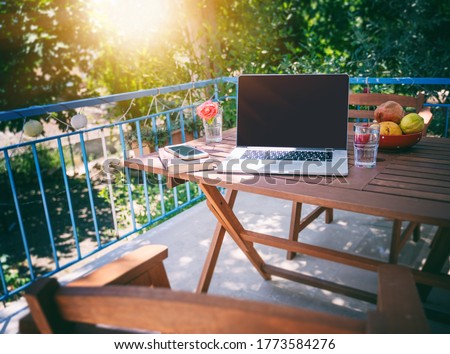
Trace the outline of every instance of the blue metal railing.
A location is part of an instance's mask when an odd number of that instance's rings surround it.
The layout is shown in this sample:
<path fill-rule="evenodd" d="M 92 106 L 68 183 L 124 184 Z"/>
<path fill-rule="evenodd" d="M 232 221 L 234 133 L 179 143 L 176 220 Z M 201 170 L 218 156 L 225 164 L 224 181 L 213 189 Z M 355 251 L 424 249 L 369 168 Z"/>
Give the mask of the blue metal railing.
<path fill-rule="evenodd" d="M 111 123 L 0 147 L 0 173 L 1 181 L 0 209 L 6 234 L 0 241 L 0 300 L 4 300 L 18 293 L 39 277 L 52 275 L 114 243 L 161 221 L 203 198 L 198 186 L 186 184 L 168 191 L 161 176 L 150 176 L 144 171 L 138 172 L 127 169 L 115 169 L 114 177 L 107 173 L 107 183 L 96 183 L 96 170 L 88 150 L 90 139 L 95 134 L 100 135 L 103 159 L 113 163 L 128 157 L 126 135 L 132 129 L 137 137 L 140 154 L 143 154 L 143 126 L 150 124 L 154 135 L 162 124 L 169 133 L 168 144 L 172 143 L 172 132 L 177 128 L 181 129 L 182 141 L 186 141 L 185 129 L 187 113 L 195 120 L 195 102 L 178 106 L 126 120 L 121 120 Z M 219 78 L 210 80 L 94 98 L 0 112 L 0 121 L 20 119 L 76 109 L 140 99 L 156 98 L 161 95 L 178 94 L 183 91 L 196 92 L 198 98 L 208 97 L 203 90 L 209 90 L 215 100 L 229 100 L 233 106 L 236 99 L 235 92 L 237 78 Z M 445 91 L 450 83 L 450 79 L 409 79 L 351 78 L 350 82 L 356 90 L 365 84 L 384 91 L 386 85 L 404 85 L 420 91 L 427 87 L 437 87 Z M 49 185 L 48 176 L 56 171 L 43 171 L 44 158 L 40 157 L 41 149 L 55 150 L 60 179 L 51 181 L 54 185 Z M 14 162 L 27 154 L 22 150 L 31 150 L 30 169 L 35 178 L 34 185 L 22 182 L 23 175 L 19 173 L 21 160 Z M 71 148 L 74 139 L 79 145 L 80 165 L 84 171 L 81 177 L 75 174 L 76 164 L 72 156 L 72 173 L 68 171 L 69 165 L 67 147 Z M 429 103 L 432 109 L 445 110 L 445 132 L 441 135 L 448 136 L 448 103 Z M 107 149 L 106 136 L 109 131 L 111 141 L 117 145 L 117 153 Z M 179 126 L 174 128 L 172 118 L 176 114 L 179 118 Z M 36 207 L 36 215 L 28 216 L 31 205 Z M 62 192 L 55 193 L 56 186 L 61 186 Z M 105 215 L 110 215 L 113 220 L 105 221 Z M 119 183 L 112 183 L 112 178 L 119 178 Z M 48 244 L 42 252 L 41 243 Z M 161 143 L 156 136 L 156 147 Z M 198 132 L 194 130 L 194 137 L 198 137 Z M 63 220 L 64 212 L 68 216 Z M 111 165 L 106 165 L 109 172 Z"/>
<path fill-rule="evenodd" d="M 3 172 L 10 182 L 4 186 L 10 189 L 12 198 L 10 205 L 2 195 L 0 205 L 6 214 L 14 214 L 17 220 L 16 232 L 11 232 L 3 239 L 10 239 L 12 235 L 20 238 L 15 240 L 16 247 L 6 246 L 0 239 L 0 256 L 8 256 L 0 258 L 0 300 L 4 300 L 18 293 L 38 277 L 51 275 L 68 267 L 112 244 L 158 222 L 203 198 L 199 188 L 188 184 L 176 187 L 171 192 L 166 189 L 163 178 L 159 175 L 151 190 L 149 183 L 149 177 L 145 171 L 137 173 L 126 168 L 122 170 L 124 176 L 120 185 L 108 183 L 108 196 L 111 202 L 109 213 L 117 217 L 117 203 L 127 204 L 122 208 L 128 211 L 129 219 L 122 223 L 122 229 L 118 230 L 115 222 L 113 236 L 105 236 L 112 227 L 108 229 L 101 220 L 105 211 L 99 212 L 99 185 L 91 175 L 92 167 L 87 147 L 89 143 L 88 136 L 100 132 L 102 139 L 102 147 L 105 155 L 105 136 L 104 132 L 108 130 L 118 137 L 118 153 L 108 156 L 113 161 L 119 161 L 128 157 L 126 135 L 133 127 L 139 144 L 140 153 L 143 154 L 143 140 L 142 125 L 151 121 L 151 129 L 155 134 L 162 125 L 169 135 L 168 143 L 172 143 L 172 133 L 177 129 L 181 130 L 181 140 L 186 142 L 185 127 L 185 116 L 188 112 L 195 121 L 195 104 L 191 102 L 175 108 L 167 109 L 127 120 L 119 121 L 85 129 L 0 147 L 0 167 L 4 165 Z M 181 91 L 197 90 L 197 97 L 208 97 L 200 90 L 209 88 L 215 99 L 235 99 L 234 96 L 219 96 L 219 85 L 226 84 L 231 80 L 224 78 L 109 96 L 21 109 L 0 113 L 0 120 L 24 119 L 28 117 L 90 106 L 177 93 Z M 65 208 L 70 217 L 69 225 L 73 247 L 71 261 L 62 263 L 67 254 L 60 252 L 61 242 L 55 233 L 56 225 L 60 221 L 54 214 L 51 205 L 52 186 L 46 184 L 39 153 L 43 147 L 52 149 L 52 143 L 56 146 L 66 203 Z M 43 219 L 40 236 L 29 227 L 28 217 L 23 214 L 29 204 L 25 200 L 23 189 L 30 186 L 18 185 L 18 178 L 11 160 L 25 155 L 21 149 L 32 149 L 33 172 L 37 179 L 36 194 L 40 197 L 33 202 L 43 209 Z M 68 174 L 63 140 L 76 137 L 80 148 L 81 165 L 84 169 L 84 178 L 77 177 L 77 183 L 84 179 L 83 196 L 71 189 L 75 177 Z M 88 202 L 84 212 L 90 221 L 89 237 L 80 234 L 78 212 L 74 206 L 75 198 L 79 204 L 80 197 Z M 34 252 L 35 246 L 30 244 L 30 239 L 40 238 L 39 242 L 49 245 L 47 253 L 38 258 L 46 258 L 51 267 L 41 268 Z M 19 285 L 12 284 L 11 267 L 23 268 L 18 276 L 27 279 Z M 93 245 L 88 251 L 84 250 L 82 244 L 88 239 Z M 179 118 L 179 128 L 173 125 L 172 118 L 176 114 Z M 123 186 L 126 194 L 119 196 L 115 195 Z M 144 208 L 144 215 L 137 215 L 136 210 Z M 160 143 L 155 135 L 156 149 Z M 10 255 L 11 248 L 18 254 Z M 152 197 L 155 205 L 150 205 Z M 47 235 L 44 241 L 44 230 Z M 152 209 L 160 209 L 159 213 Z"/>

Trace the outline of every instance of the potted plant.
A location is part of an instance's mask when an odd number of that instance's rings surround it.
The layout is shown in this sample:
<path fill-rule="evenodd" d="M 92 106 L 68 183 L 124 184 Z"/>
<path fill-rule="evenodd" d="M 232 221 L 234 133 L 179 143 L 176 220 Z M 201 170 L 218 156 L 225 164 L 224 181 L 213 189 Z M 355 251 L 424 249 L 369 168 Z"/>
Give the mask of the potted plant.
<path fill-rule="evenodd" d="M 162 146 L 167 145 L 168 141 L 168 134 L 167 129 L 159 127 L 156 129 L 156 133 L 151 127 L 142 127 L 140 131 L 142 150 L 142 154 L 145 155 L 155 151 L 155 145 Z M 137 131 L 134 130 L 127 134 L 126 141 L 126 146 L 129 151 L 130 157 L 139 156 L 141 155 L 139 144 Z"/>
<path fill-rule="evenodd" d="M 203 130 L 203 126 L 201 120 L 197 119 L 195 122 L 192 118 L 186 118 L 184 122 L 185 142 L 186 141 L 194 140 L 194 132 L 197 131 L 199 137 L 202 130 Z M 171 134 L 172 136 L 172 144 L 179 144 L 183 143 L 182 139 L 182 135 L 181 126 L 180 122 L 177 122 Z"/>
<path fill-rule="evenodd" d="M 194 138 L 194 133 L 197 132 L 198 137 L 202 135 L 204 130 L 203 123 L 200 118 L 195 120 L 191 118 L 185 120 L 184 124 L 185 128 L 185 131 L 191 135 L 193 140 Z M 186 139 L 187 141 L 187 136 Z"/>

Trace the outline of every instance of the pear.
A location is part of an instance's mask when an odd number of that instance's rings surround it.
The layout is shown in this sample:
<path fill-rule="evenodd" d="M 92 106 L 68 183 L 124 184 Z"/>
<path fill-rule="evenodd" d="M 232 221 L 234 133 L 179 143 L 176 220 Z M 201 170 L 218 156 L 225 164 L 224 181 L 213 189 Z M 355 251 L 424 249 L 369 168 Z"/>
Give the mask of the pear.
<path fill-rule="evenodd" d="M 374 117 L 378 122 L 391 121 L 397 124 L 399 124 L 405 113 L 401 105 L 394 101 L 388 101 L 378 106 L 374 112 Z"/>
<path fill-rule="evenodd" d="M 385 121 L 380 123 L 380 134 L 383 135 L 401 135 L 403 134 L 401 129 L 399 125 L 391 121 Z"/>
<path fill-rule="evenodd" d="M 422 131 L 424 127 L 424 119 L 419 115 L 415 113 L 410 113 L 403 117 L 400 123 L 400 128 L 402 129 L 403 133 L 408 134 L 418 133 Z"/>

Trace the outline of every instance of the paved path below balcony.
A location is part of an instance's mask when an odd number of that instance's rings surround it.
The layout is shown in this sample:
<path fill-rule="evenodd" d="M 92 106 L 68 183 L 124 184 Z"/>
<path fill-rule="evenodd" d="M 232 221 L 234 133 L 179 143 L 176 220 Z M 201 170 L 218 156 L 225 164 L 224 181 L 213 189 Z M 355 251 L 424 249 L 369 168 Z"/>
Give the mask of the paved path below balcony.
<path fill-rule="evenodd" d="M 119 245 L 112 246 L 101 255 L 96 256 L 77 269 L 66 270 L 59 275 L 60 281 L 65 282 L 80 276 L 101 265 L 115 259 L 127 251 L 146 244 L 163 244 L 169 246 L 169 256 L 165 264 L 173 290 L 195 291 L 215 225 L 215 219 L 204 201 L 149 231 L 130 240 L 121 241 Z M 263 280 L 227 234 L 210 287 L 210 293 L 309 308 L 314 310 L 331 312 L 356 318 L 363 318 L 369 310 L 374 309 L 374 305 L 327 291 L 296 283 L 275 277 L 270 281 Z M 368 256 L 383 260 L 387 260 L 392 222 L 379 218 L 335 210 L 333 224 L 325 225 L 323 215 L 301 233 L 302 241 Z M 256 245 L 266 262 L 371 291 L 376 291 L 377 281 L 375 273 L 354 268 L 305 256 L 299 255 L 292 261 L 287 261 L 284 251 Z M 291 206 L 290 202 L 266 197 L 241 193 L 238 197 L 234 208 L 243 225 L 251 230 L 285 237 L 288 231 Z M 422 238 L 417 244 L 410 240 L 405 246 L 400 257 L 400 263 L 416 266 L 420 264 L 428 249 L 430 237 L 435 231 L 434 227 L 422 225 Z M 27 311 L 23 301 L 0 312 L 0 333 L 17 333 L 17 319 L 24 315 Z M 433 291 L 429 300 L 435 307 L 450 306 L 447 300 L 449 293 L 443 293 Z M 450 327 L 435 326 L 433 332 L 450 332 Z M 306 206 L 304 214 L 314 207 Z"/>

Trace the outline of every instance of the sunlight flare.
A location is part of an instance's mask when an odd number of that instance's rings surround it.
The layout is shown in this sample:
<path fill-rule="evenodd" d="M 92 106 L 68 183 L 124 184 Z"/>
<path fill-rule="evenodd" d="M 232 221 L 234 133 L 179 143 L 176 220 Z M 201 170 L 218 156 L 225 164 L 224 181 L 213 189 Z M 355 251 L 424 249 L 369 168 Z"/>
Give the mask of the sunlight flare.
<path fill-rule="evenodd" d="M 156 36 L 160 36 L 167 31 L 171 21 L 170 11 L 171 1 L 152 0 L 88 0 L 91 9 L 90 14 L 91 20 L 95 29 L 99 34 L 103 35 L 112 40 L 120 40 L 128 42 L 144 42 Z"/>

